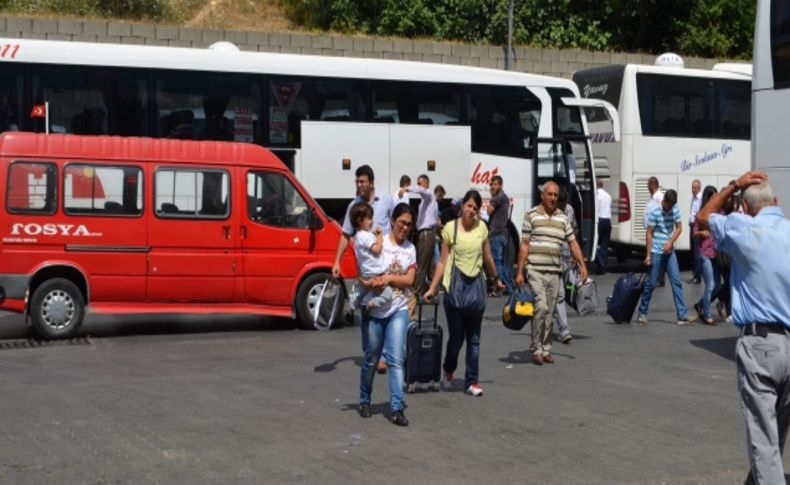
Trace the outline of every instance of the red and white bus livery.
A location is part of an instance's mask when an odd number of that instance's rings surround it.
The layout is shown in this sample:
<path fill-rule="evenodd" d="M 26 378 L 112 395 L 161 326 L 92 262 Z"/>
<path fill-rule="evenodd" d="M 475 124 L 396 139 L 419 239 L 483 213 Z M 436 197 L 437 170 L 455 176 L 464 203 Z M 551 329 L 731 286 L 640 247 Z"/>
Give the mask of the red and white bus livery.
<path fill-rule="evenodd" d="M 0 309 L 28 314 L 37 333 L 44 338 L 67 338 L 77 333 L 86 311 L 105 313 L 246 313 L 299 318 L 304 325 L 312 326 L 311 307 L 321 284 L 329 277 L 341 228 L 327 217 L 284 164 L 268 150 L 253 144 L 96 136 L 56 135 L 9 132 L 0 135 L 0 190 L 4 206 L 0 228 Z M 353 253 L 348 251 L 341 262 L 343 275 L 355 276 Z"/>

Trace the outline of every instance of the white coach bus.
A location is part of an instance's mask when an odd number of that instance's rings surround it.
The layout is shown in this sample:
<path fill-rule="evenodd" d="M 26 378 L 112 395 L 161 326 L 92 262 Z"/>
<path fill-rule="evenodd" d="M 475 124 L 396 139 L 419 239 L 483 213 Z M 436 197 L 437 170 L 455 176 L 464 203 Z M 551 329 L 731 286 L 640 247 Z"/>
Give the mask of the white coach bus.
<path fill-rule="evenodd" d="M 587 128 L 579 105 L 603 105 L 616 126 L 617 111 L 607 103 L 581 99 L 575 85 L 570 80 L 489 69 L 413 62 L 245 52 L 224 41 L 203 49 L 8 39 L 0 39 L 0 132 L 10 130 L 45 131 L 45 119 L 51 132 L 226 140 L 256 143 L 275 151 L 329 215 L 340 219 L 354 192 L 354 170 L 365 163 L 375 170 L 377 189 L 391 193 L 397 189 L 400 175 L 428 174 L 433 185 L 442 184 L 450 197 L 460 196 L 470 188 L 477 188 L 486 197 L 491 176 L 502 175 L 506 192 L 513 200 L 512 237 L 517 239 L 523 212 L 538 200 L 536 187 L 551 178 L 570 188 L 567 160 L 576 160 L 577 209 L 586 255 L 593 253 L 595 241 L 594 174 Z M 31 108 L 48 102 L 48 118 L 31 117 Z M 569 147 L 575 157 L 564 157 Z"/>
<path fill-rule="evenodd" d="M 780 203 L 786 216 L 790 214 L 790 139 L 786 125 L 790 111 L 790 0 L 759 0 L 757 6 L 753 59 L 754 65 L 754 75 L 752 87 L 752 161 L 753 167 L 767 172 L 772 186 L 776 192 Z"/>
<path fill-rule="evenodd" d="M 643 249 L 645 244 L 644 209 L 649 197 L 647 181 L 650 176 L 657 176 L 662 189 L 675 189 L 678 193 L 678 204 L 684 219 L 684 232 L 691 202 L 691 182 L 699 178 L 703 187 L 709 184 L 720 188 L 735 176 L 748 169 L 750 156 L 750 98 L 751 64 L 718 63 L 711 70 L 684 68 L 682 59 L 674 54 L 666 54 L 658 57 L 655 65 L 615 65 L 578 71 L 572 76 L 583 96 L 602 98 L 617 106 L 621 122 L 622 140 L 618 143 L 610 132 L 610 124 L 601 122 L 601 113 L 594 109 L 587 112 L 598 177 L 609 177 L 605 186 L 612 196 L 612 246 L 621 260 L 632 249 Z M 689 238 L 685 236 L 678 240 L 677 249 L 689 250 Z"/>

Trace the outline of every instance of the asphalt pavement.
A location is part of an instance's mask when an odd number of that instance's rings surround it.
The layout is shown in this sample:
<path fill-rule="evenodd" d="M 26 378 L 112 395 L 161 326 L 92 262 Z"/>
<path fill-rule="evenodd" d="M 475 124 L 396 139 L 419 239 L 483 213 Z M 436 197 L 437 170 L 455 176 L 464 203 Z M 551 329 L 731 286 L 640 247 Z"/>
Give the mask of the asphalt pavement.
<path fill-rule="evenodd" d="M 406 395 L 408 428 L 390 424 L 386 376 L 376 376 L 372 420 L 357 416 L 361 341 L 358 328 L 347 327 L 325 332 L 299 330 L 287 320 L 232 316 L 88 316 L 78 339 L 50 344 L 28 339 L 29 333 L 20 315 L 0 315 L 0 483 L 168 484 L 173 483 L 311 483 L 682 484 L 741 484 L 747 472 L 745 433 L 736 389 L 734 351 L 738 331 L 731 325 L 677 327 L 670 287 L 655 290 L 648 325 L 612 323 L 604 312 L 604 300 L 619 273 L 596 276 L 600 301 L 598 314 L 582 318 L 569 309 L 574 339 L 570 345 L 555 345 L 555 365 L 533 366 L 529 354 L 530 331 L 510 332 L 499 321 L 504 299 L 491 299 L 483 325 L 480 367 L 484 397 L 471 397 L 462 393 L 463 356 L 452 392 L 430 392 Z M 685 285 L 685 301 L 691 305 L 702 293 L 702 285 Z"/>

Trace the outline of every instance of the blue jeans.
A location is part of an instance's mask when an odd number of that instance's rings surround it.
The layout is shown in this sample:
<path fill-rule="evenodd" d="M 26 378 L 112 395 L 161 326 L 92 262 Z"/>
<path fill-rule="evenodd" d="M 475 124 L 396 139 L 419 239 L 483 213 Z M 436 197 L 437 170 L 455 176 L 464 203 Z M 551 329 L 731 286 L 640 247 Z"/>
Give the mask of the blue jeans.
<path fill-rule="evenodd" d="M 478 383 L 479 371 L 480 337 L 483 312 L 467 312 L 450 305 L 445 297 L 444 306 L 447 319 L 449 336 L 446 355 L 443 367 L 445 372 L 453 373 L 457 367 L 460 350 L 465 340 L 467 342 L 464 385 L 465 389 L 474 384 Z"/>
<path fill-rule="evenodd" d="M 510 266 L 506 261 L 507 255 L 506 253 L 507 241 L 508 236 L 503 234 L 498 234 L 496 235 L 491 235 L 489 239 L 492 256 L 494 261 L 498 277 L 502 281 L 505 286 L 505 291 L 509 293 L 513 293 L 513 278 Z"/>
<path fill-rule="evenodd" d="M 404 309 L 387 318 L 380 319 L 371 317 L 362 320 L 361 324 L 362 344 L 364 356 L 360 374 L 360 403 L 370 403 L 377 362 L 381 356 L 384 348 L 388 369 L 388 376 L 390 391 L 390 406 L 392 411 L 398 411 L 403 409 L 404 357 L 404 351 L 408 322 L 408 311 Z"/>
<path fill-rule="evenodd" d="M 703 318 L 710 319 L 711 315 L 710 307 L 712 294 L 719 289 L 720 281 L 718 269 L 712 260 L 707 257 L 700 255 L 699 261 L 701 273 L 704 283 L 704 291 L 702 297 L 698 303 L 702 306 L 703 312 Z"/>
<path fill-rule="evenodd" d="M 679 268 L 675 251 L 673 250 L 668 253 L 652 253 L 652 263 L 648 280 L 644 287 L 639 309 L 639 315 L 647 315 L 649 305 L 652 294 L 659 277 L 663 271 L 666 271 L 669 277 L 672 288 L 673 297 L 676 308 L 678 320 L 686 318 L 687 314 L 687 309 L 684 302 Z"/>

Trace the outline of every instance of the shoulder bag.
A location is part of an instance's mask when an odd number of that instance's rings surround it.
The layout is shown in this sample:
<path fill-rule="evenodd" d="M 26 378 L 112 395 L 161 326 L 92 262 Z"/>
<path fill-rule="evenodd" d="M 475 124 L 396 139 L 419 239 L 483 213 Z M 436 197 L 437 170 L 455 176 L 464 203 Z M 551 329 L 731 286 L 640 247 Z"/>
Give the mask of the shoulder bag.
<path fill-rule="evenodd" d="M 487 299 L 486 287 L 482 269 L 477 275 L 473 276 L 466 275 L 456 264 L 456 249 L 458 226 L 460 222 L 460 218 L 455 220 L 453 243 L 453 264 L 451 268 L 450 284 L 445 297 L 449 299 L 449 303 L 456 308 L 466 311 L 481 312 L 485 310 Z"/>

